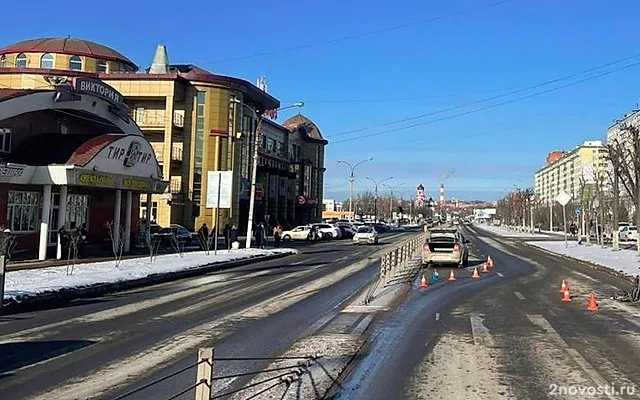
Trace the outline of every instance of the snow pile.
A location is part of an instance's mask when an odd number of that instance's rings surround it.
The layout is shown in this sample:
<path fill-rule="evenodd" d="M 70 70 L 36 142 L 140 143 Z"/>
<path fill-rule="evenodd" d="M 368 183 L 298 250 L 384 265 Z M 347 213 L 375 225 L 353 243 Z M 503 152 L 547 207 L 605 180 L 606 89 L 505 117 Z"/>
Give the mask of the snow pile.
<path fill-rule="evenodd" d="M 474 225 L 476 228 L 487 231 L 494 234 L 504 237 L 525 237 L 529 238 L 534 237 L 550 237 L 546 234 L 532 233 L 511 231 L 501 227 L 489 225 Z"/>
<path fill-rule="evenodd" d="M 114 261 L 110 261 L 78 264 L 74 266 L 72 275 L 67 275 L 68 268 L 64 266 L 50 267 L 38 269 L 12 271 L 7 273 L 6 279 L 4 299 L 19 301 L 22 297 L 29 297 L 48 292 L 53 292 L 65 289 L 77 289 L 94 285 L 129 281 L 144 278 L 151 275 L 169 273 L 200 268 L 208 265 L 279 254 L 297 254 L 298 250 L 283 248 L 266 250 L 254 249 L 226 250 L 219 250 L 216 256 L 212 250 L 208 255 L 204 252 L 192 252 L 180 254 L 157 255 L 151 263 L 149 258 L 140 258 L 124 259 L 117 268 Z"/>
<path fill-rule="evenodd" d="M 629 250 L 612 251 L 610 247 L 603 248 L 598 245 L 585 246 L 584 244 L 580 245 L 575 242 L 569 242 L 566 248 L 564 241 L 533 241 L 527 243 L 549 251 L 576 259 L 593 263 L 630 276 L 634 276 L 640 273 L 640 259 L 635 251 Z"/>

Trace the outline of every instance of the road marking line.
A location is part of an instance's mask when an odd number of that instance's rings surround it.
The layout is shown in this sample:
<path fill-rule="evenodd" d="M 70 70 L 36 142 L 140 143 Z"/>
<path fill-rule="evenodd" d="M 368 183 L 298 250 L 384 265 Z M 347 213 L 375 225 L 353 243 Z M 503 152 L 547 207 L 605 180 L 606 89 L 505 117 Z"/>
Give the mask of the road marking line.
<path fill-rule="evenodd" d="M 440 319 L 440 313 L 435 313 L 435 320 L 437 323 Z"/>
<path fill-rule="evenodd" d="M 346 256 L 342 257 L 334 261 L 335 262 L 341 262 L 346 260 L 350 257 L 349 256 Z"/>
<path fill-rule="evenodd" d="M 502 278 L 504 278 L 504 276 L 501 272 L 497 272 L 497 274 L 496 275 Z"/>
<path fill-rule="evenodd" d="M 521 300 L 525 300 L 525 297 L 519 292 L 518 291 L 514 292 L 514 293 L 517 298 Z"/>
<path fill-rule="evenodd" d="M 574 273 L 578 275 L 594 282 L 596 282 L 599 280 L 581 272 L 575 271 L 573 271 Z"/>
<path fill-rule="evenodd" d="M 556 341 L 562 346 L 567 354 L 569 354 L 574 361 L 593 382 L 603 387 L 609 384 L 600 373 L 592 366 L 588 362 L 578 351 L 570 347 L 566 341 L 562 337 L 542 315 L 536 314 L 538 315 L 527 315 L 527 318 L 535 325 L 543 329 L 549 334 L 551 334 Z M 610 399 L 616 398 L 606 393 L 607 397 Z"/>
<path fill-rule="evenodd" d="M 294 266 L 310 263 L 316 260 L 316 258 L 308 258 L 310 259 L 303 260 L 289 264 Z"/>
<path fill-rule="evenodd" d="M 640 322 L 632 319 L 626 318 L 625 319 L 634 325 L 640 328 Z"/>
<path fill-rule="evenodd" d="M 489 346 L 493 345 L 489 330 L 483 323 L 484 319 L 484 315 L 476 314 L 472 314 L 470 317 L 471 328 L 472 330 L 472 334 L 475 345 L 484 345 Z"/>
<path fill-rule="evenodd" d="M 388 311 L 389 309 L 390 308 L 384 306 L 364 305 L 353 305 L 355 306 L 350 306 L 341 311 L 343 313 L 373 313 L 377 312 Z"/>

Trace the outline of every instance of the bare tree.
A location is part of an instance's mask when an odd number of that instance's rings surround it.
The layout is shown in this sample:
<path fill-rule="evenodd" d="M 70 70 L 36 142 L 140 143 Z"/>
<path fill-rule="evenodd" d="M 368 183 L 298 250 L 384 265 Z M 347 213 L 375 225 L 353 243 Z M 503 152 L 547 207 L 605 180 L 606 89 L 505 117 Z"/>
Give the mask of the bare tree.
<path fill-rule="evenodd" d="M 184 256 L 184 245 L 185 243 L 180 241 L 175 233 L 175 232 L 172 231 L 170 235 L 170 239 L 171 245 L 175 252 L 178 253 L 181 258 Z"/>
<path fill-rule="evenodd" d="M 198 231 L 196 236 L 199 244 L 202 249 L 204 250 L 206 255 L 209 255 L 213 243 L 212 239 L 212 235 L 206 234 L 202 231 Z"/>
<path fill-rule="evenodd" d="M 149 253 L 149 262 L 152 263 L 157 255 L 161 242 L 159 238 L 155 235 L 151 234 L 149 229 L 144 235 L 145 245 L 146 243 Z"/>
<path fill-rule="evenodd" d="M 612 137 L 609 144 L 615 149 L 620 161 L 619 165 L 620 181 L 625 190 L 635 205 L 635 211 L 634 220 L 637 227 L 640 223 L 640 129 L 632 125 L 626 124 L 620 127 L 619 133 Z M 637 244 L 638 252 L 640 255 L 640 235 L 637 235 Z"/>
<path fill-rule="evenodd" d="M 114 258 L 114 263 L 116 268 L 120 268 L 119 267 L 121 263 L 124 250 L 124 240 L 125 234 L 123 226 L 118 230 L 115 229 L 113 221 L 109 221 L 105 223 L 105 228 L 107 229 L 111 243 L 112 250 Z"/>
<path fill-rule="evenodd" d="M 68 239 L 67 260 L 67 265 L 66 272 L 67 276 L 72 275 L 76 264 L 76 260 L 78 256 L 78 247 L 81 236 L 76 229 L 68 230 Z"/>

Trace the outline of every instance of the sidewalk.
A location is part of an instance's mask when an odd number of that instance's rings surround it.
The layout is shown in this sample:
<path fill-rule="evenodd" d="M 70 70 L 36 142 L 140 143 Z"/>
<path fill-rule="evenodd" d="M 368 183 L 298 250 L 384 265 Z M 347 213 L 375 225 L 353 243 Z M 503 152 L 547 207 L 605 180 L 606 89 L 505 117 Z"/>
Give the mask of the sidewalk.
<path fill-rule="evenodd" d="M 219 250 L 216 256 L 212 250 L 208 255 L 202 251 L 179 254 L 157 255 L 151 262 L 148 256 L 121 260 L 119 266 L 112 260 L 25 270 L 9 271 L 6 275 L 5 291 L 3 303 L 11 305 L 44 301 L 68 300 L 138 287 L 184 277 L 258 261 L 267 260 L 298 253 L 295 249 L 279 248 L 267 250 L 251 249 L 227 250 Z"/>
<path fill-rule="evenodd" d="M 635 250 L 622 249 L 618 251 L 613 251 L 610 245 L 603 247 L 599 245 L 593 244 L 589 246 L 575 242 L 568 242 L 568 247 L 565 247 L 564 241 L 527 241 L 525 243 L 553 253 L 565 256 L 576 260 L 588 262 L 608 269 L 627 277 L 634 277 L 640 273 L 640 258 Z"/>
<path fill-rule="evenodd" d="M 524 229 L 526 228 L 518 227 L 511 227 L 508 229 L 502 226 L 498 226 L 478 224 L 474 224 L 472 227 L 490 232 L 491 233 L 504 237 L 525 237 L 529 238 L 534 237 L 549 238 L 556 237 L 556 234 L 542 233 L 538 233 L 538 230 L 533 233 Z"/>

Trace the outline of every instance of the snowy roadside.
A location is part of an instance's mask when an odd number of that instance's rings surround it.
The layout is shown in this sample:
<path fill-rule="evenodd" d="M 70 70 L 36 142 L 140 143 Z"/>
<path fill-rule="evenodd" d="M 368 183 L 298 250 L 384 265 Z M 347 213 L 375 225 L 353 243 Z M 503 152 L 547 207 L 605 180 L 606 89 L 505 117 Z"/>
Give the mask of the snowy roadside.
<path fill-rule="evenodd" d="M 535 237 L 544 238 L 548 238 L 556 236 L 554 232 L 554 234 L 545 233 L 547 234 L 537 233 L 533 233 L 514 231 L 509 230 L 502 227 L 487 225 L 473 225 L 473 227 L 482 230 L 504 237 L 522 238 L 523 237 L 530 238 Z"/>
<path fill-rule="evenodd" d="M 585 246 L 584 244 L 580 245 L 575 242 L 569 242 L 566 248 L 564 241 L 529 241 L 525 243 L 535 247 L 579 261 L 589 262 L 598 266 L 603 267 L 616 273 L 628 277 L 634 277 L 640 273 L 640 258 L 636 252 L 632 250 L 626 250 L 614 251 L 609 247 L 602 248 L 598 245 Z"/>
<path fill-rule="evenodd" d="M 60 266 L 29 270 L 10 271 L 6 275 L 5 291 L 3 303 L 11 304 L 36 301 L 40 298 L 55 299 L 68 299 L 89 294 L 88 291 L 105 292 L 137 286 L 142 286 L 145 282 L 152 283 L 174 276 L 176 277 L 220 268 L 226 266 L 234 266 L 240 263 L 281 257 L 299 252 L 294 249 L 282 248 L 265 250 L 255 249 L 224 250 L 215 255 L 211 251 L 208 255 L 204 252 L 192 252 L 180 254 L 158 255 L 151 262 L 148 257 L 124 259 L 117 267 L 115 261 L 107 261 L 78 264 L 72 267 Z"/>

